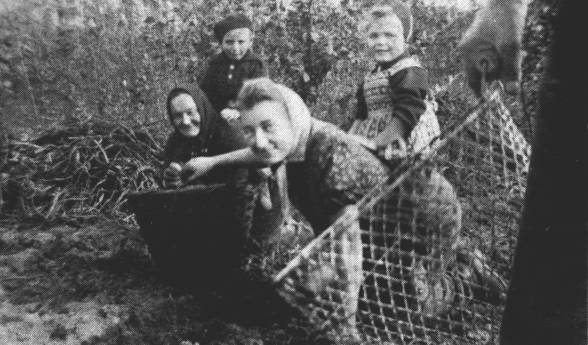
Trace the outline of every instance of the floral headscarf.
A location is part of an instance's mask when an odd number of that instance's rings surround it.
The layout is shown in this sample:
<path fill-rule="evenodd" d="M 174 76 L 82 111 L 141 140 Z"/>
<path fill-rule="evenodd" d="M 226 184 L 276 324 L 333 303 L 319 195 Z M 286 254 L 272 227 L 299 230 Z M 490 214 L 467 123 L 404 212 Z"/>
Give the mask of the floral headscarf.
<path fill-rule="evenodd" d="M 312 118 L 309 110 L 299 95 L 292 90 L 283 85 L 275 84 L 284 98 L 286 107 L 294 133 L 295 143 L 295 149 L 288 155 L 287 160 L 291 162 L 295 162 L 304 161 L 307 141 L 309 136 L 312 124 Z"/>
<path fill-rule="evenodd" d="M 237 99 L 237 107 L 242 110 L 251 108 L 256 104 L 266 101 L 274 101 L 282 103 L 286 110 L 293 131 L 294 143 L 292 151 L 286 156 L 285 163 L 292 162 L 301 162 L 305 160 L 305 152 L 313 121 L 309 109 L 297 93 L 283 85 L 275 83 L 267 78 L 257 78 L 246 81 L 241 90 Z M 272 168 L 278 187 L 278 192 L 280 195 L 282 214 L 285 220 L 290 214 L 290 204 L 288 196 L 288 185 L 287 181 L 286 168 L 284 164 L 277 164 Z"/>
<path fill-rule="evenodd" d="M 239 94 L 237 101 L 237 107 L 241 109 L 251 108 L 255 105 L 249 102 L 258 103 L 269 100 L 282 103 L 287 111 L 294 134 L 294 148 L 285 159 L 289 162 L 299 162 L 304 160 L 307 140 L 311 130 L 312 122 L 310 111 L 298 94 L 286 86 L 276 83 L 267 78 L 255 78 L 245 82 Z M 256 95 L 244 101 L 244 95 Z M 242 103 L 247 101 L 247 105 Z"/>

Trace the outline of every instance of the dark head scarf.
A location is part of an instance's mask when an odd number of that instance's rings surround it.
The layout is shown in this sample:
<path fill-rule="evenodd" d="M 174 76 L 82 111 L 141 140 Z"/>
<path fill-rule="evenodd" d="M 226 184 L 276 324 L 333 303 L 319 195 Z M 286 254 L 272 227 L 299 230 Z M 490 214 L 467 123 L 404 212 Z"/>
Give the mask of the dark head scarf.
<path fill-rule="evenodd" d="M 167 98 L 166 107 L 169 120 L 173 126 L 173 121 L 171 111 L 171 103 L 174 98 L 182 94 L 186 94 L 191 95 L 196 105 L 197 110 L 201 117 L 200 124 L 200 134 L 194 139 L 199 138 L 202 142 L 208 139 L 212 132 L 212 128 L 216 125 L 220 118 L 218 114 L 213 108 L 206 95 L 197 84 L 192 85 L 184 85 L 176 87 L 170 91 Z"/>
<path fill-rule="evenodd" d="M 202 91 L 199 86 L 195 85 L 184 85 L 173 88 L 168 94 L 166 104 L 166 108 L 169 120 L 173 124 L 171 109 L 171 103 L 173 99 L 182 94 L 187 94 L 191 96 L 196 104 L 197 110 L 201 117 L 200 124 L 200 133 L 194 138 L 184 137 L 177 129 L 168 143 L 166 155 L 172 160 L 177 159 L 182 160 L 183 156 L 189 156 L 195 153 L 199 155 L 209 146 L 216 127 L 218 126 L 221 119 L 217 112 L 214 109 L 203 91 Z"/>
<path fill-rule="evenodd" d="M 215 24 L 214 28 L 214 32 L 215 36 L 220 43 L 223 39 L 226 33 L 232 30 L 241 28 L 245 28 L 252 29 L 252 23 L 245 15 L 239 14 L 233 14 L 235 15 L 230 15 L 225 18 L 219 22 Z"/>

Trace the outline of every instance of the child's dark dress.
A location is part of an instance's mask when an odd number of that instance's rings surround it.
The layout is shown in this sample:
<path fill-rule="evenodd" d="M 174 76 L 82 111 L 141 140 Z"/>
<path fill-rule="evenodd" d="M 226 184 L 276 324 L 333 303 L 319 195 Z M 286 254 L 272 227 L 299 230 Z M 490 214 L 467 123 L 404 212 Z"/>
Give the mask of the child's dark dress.
<path fill-rule="evenodd" d="M 358 107 L 356 116 L 357 124 L 350 133 L 372 139 L 382 132 L 389 125 L 393 118 L 399 118 L 407 128 L 407 139 L 409 146 L 409 150 L 418 151 L 429 144 L 430 139 L 440 134 L 439 125 L 433 109 L 433 105 L 426 101 L 428 90 L 428 74 L 415 57 L 404 54 L 395 60 L 379 66 L 371 73 L 366 76 L 357 93 Z"/>

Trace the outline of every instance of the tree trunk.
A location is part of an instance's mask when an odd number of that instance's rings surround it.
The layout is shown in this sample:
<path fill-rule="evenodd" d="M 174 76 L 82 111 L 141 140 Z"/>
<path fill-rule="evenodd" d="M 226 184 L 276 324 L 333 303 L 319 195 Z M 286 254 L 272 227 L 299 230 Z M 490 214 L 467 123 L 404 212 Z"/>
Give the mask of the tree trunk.
<path fill-rule="evenodd" d="M 559 14 L 554 26 L 554 42 L 550 48 L 550 59 L 544 76 L 536 134 L 534 139 L 526 200 L 516 253 L 512 279 L 501 334 L 501 345 L 552 344 L 587 344 L 587 299 L 586 286 L 588 269 L 586 252 L 587 236 L 587 205 L 586 198 L 588 174 L 586 167 L 587 130 L 586 75 L 586 50 L 577 49 L 578 42 L 575 38 L 581 25 L 571 18 L 573 13 L 580 13 L 580 1 L 559 1 Z"/>

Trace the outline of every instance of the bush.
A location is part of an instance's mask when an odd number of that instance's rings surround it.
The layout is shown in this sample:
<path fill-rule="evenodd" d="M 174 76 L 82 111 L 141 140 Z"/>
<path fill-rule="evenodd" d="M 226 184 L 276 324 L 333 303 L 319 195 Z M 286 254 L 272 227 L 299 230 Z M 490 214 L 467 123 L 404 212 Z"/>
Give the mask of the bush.
<path fill-rule="evenodd" d="M 230 11 L 244 11 L 254 20 L 258 35 L 255 49 L 269 63 L 271 77 L 293 87 L 310 101 L 336 55 L 350 50 L 348 37 L 353 37 L 353 11 L 329 8 L 324 1 L 305 2 L 300 0 L 294 6 L 302 11 L 277 10 L 273 1 L 184 1 L 176 1 L 171 9 L 161 8 L 145 17 L 128 5 L 123 10 L 107 8 L 99 2 L 84 4 L 80 27 L 68 27 L 47 25 L 27 14 L 33 9 L 23 6 L 11 12 L 2 14 L 0 60 L 0 77 L 4 86 L 1 95 L 3 112 L 12 115 L 7 120 L 23 127 L 43 126 L 64 119 L 97 117 L 105 120 L 128 123 L 148 123 L 162 119 L 164 96 L 174 84 L 195 81 L 204 68 L 207 60 L 218 48 L 212 33 L 213 23 Z M 59 10 L 56 3 L 50 2 L 49 10 Z"/>
<path fill-rule="evenodd" d="M 123 214 L 127 194 L 132 191 L 152 188 L 157 185 L 161 165 L 159 155 L 161 148 L 156 140 L 147 132 L 103 121 L 88 121 L 83 123 L 76 122 L 46 132 L 33 142 L 25 142 L 11 141 L 10 146 L 11 152 L 8 162 L 9 175 L 0 187 L 3 191 L 4 203 L 0 208 L 1 216 L 14 215 L 22 219 L 31 219 L 46 222 L 93 218 L 102 214 L 114 216 Z"/>
<path fill-rule="evenodd" d="M 354 85 L 362 70 L 362 40 L 357 30 L 357 22 L 362 10 L 359 5 L 346 3 L 335 8 L 325 0 L 293 0 L 289 10 L 279 8 L 275 1 L 247 0 L 192 1 L 177 0 L 170 9 L 161 6 L 146 14 L 133 7 L 133 1 L 122 9 L 107 8 L 101 1 L 85 4 L 75 26 L 56 26 L 30 16 L 31 8 L 24 5 L 10 12 L 2 14 L 0 58 L 0 77 L 5 85 L 1 95 L 4 111 L 27 126 L 50 123 L 66 118 L 98 118 L 129 123 L 148 123 L 162 119 L 163 99 L 167 90 L 176 83 L 193 82 L 203 70 L 209 57 L 218 50 L 211 28 L 218 19 L 230 12 L 244 12 L 253 19 L 257 33 L 255 50 L 268 62 L 271 77 L 292 87 L 311 105 L 325 96 L 324 80 L 333 67 L 337 69 L 331 77 L 349 79 L 343 72 L 352 69 Z M 455 45 L 471 15 L 432 7 L 416 2 L 414 8 L 416 23 L 413 47 L 429 69 L 434 82 L 460 70 L 456 62 Z M 48 1 L 47 10 L 60 11 L 56 2 Z"/>
<path fill-rule="evenodd" d="M 117 124 L 127 128 L 141 128 L 159 146 L 169 130 L 164 107 L 166 92 L 177 83 L 194 82 L 205 67 L 207 59 L 219 49 L 212 32 L 213 23 L 229 12 L 245 12 L 254 22 L 257 36 L 254 49 L 268 62 L 271 78 L 292 87 L 303 96 L 317 117 L 344 127 L 350 124 L 354 111 L 355 92 L 364 75 L 371 69 L 372 63 L 363 55 L 362 38 L 356 27 L 363 8 L 345 1 L 341 7 L 332 7 L 324 0 L 293 0 L 291 10 L 280 8 L 271 0 L 176 0 L 171 7 L 162 6 L 146 14 L 133 7 L 132 2 L 121 10 L 105 7 L 101 1 L 86 4 L 79 20 L 72 26 L 56 26 L 29 15 L 33 8 L 24 6 L 0 15 L 0 109 L 8 128 L 25 127 L 28 131 L 49 128 L 65 119 L 67 128 L 76 123 L 104 123 Z M 461 64 L 456 48 L 460 36 L 472 19 L 472 13 L 428 6 L 419 0 L 414 3 L 415 28 L 411 48 L 418 55 L 429 72 L 440 106 L 439 114 L 441 122 L 462 113 L 472 102 L 461 83 L 448 92 L 438 91 L 460 73 Z M 531 6 L 524 43 L 528 53 L 523 66 L 525 77 L 523 107 L 516 97 L 510 101 L 515 121 L 528 136 L 528 126 L 526 118 L 535 112 L 539 74 L 543 67 L 542 57 L 550 37 L 549 19 L 553 16 L 549 6 L 536 4 Z M 47 9 L 58 11 L 57 2 L 48 1 Z"/>

